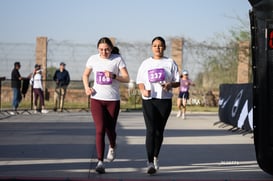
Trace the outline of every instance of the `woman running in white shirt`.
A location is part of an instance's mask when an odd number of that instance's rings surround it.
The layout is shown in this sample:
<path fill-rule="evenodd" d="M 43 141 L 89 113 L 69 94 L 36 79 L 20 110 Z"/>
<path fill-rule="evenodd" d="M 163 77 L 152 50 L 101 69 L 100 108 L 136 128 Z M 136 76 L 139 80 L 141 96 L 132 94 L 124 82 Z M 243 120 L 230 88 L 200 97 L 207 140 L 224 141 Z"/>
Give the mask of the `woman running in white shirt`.
<path fill-rule="evenodd" d="M 163 140 L 163 135 L 166 124 L 169 116 L 172 109 L 172 87 L 179 87 L 179 76 L 178 67 L 174 60 L 171 59 L 164 56 L 164 52 L 166 48 L 165 40 L 161 37 L 155 37 L 152 41 L 152 48 L 153 56 L 143 61 L 139 68 L 136 81 L 142 94 L 142 107 L 146 128 L 146 150 L 148 159 L 148 163 L 147 174 L 154 174 L 159 168 L 158 161 L 158 157 Z"/>
<path fill-rule="evenodd" d="M 128 83 L 130 79 L 125 63 L 123 59 L 118 53 L 118 49 L 115 49 L 110 39 L 106 37 L 102 37 L 98 42 L 97 47 L 99 53 L 91 56 L 87 61 L 85 70 L 82 77 L 85 90 L 86 94 L 90 96 L 91 104 L 91 110 L 92 116 L 94 120 L 96 128 L 96 146 L 98 162 L 95 169 L 97 173 L 105 173 L 104 159 L 105 141 L 105 134 L 107 134 L 110 143 L 108 151 L 107 158 L 109 161 L 113 161 L 115 159 L 116 139 L 116 125 L 120 109 L 120 95 L 119 90 L 120 82 Z M 92 71 L 94 74 L 94 83 L 93 87 L 89 87 L 89 77 Z"/>

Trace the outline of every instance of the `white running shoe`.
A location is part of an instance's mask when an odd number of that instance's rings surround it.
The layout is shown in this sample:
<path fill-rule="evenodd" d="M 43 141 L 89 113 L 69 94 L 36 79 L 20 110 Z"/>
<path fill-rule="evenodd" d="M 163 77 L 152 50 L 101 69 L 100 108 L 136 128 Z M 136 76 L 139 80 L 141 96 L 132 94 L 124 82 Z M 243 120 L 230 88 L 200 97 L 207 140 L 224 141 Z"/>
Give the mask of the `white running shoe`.
<path fill-rule="evenodd" d="M 116 155 L 115 150 L 115 148 L 111 148 L 109 145 L 108 155 L 107 153 L 107 159 L 111 162 L 115 159 Z"/>
<path fill-rule="evenodd" d="M 156 170 L 158 171 L 159 169 L 159 161 L 158 163 L 159 159 L 158 161 L 157 157 L 154 157 L 154 161 L 153 162 Z"/>
<path fill-rule="evenodd" d="M 45 114 L 49 112 L 49 111 L 44 109 L 40 112 L 44 114 Z"/>
<path fill-rule="evenodd" d="M 180 112 L 179 110 L 176 117 L 180 117 L 182 114 L 181 110 Z"/>
<path fill-rule="evenodd" d="M 154 163 L 150 162 L 152 163 L 148 163 L 147 172 L 147 173 L 151 175 L 156 173 L 156 169 L 155 168 Z"/>
<path fill-rule="evenodd" d="M 186 118 L 185 114 L 183 112 L 182 117 L 182 119 L 185 120 Z"/>
<path fill-rule="evenodd" d="M 101 174 L 105 173 L 105 169 L 104 165 L 102 161 L 98 161 L 97 165 L 95 169 L 96 172 L 100 174 Z"/>

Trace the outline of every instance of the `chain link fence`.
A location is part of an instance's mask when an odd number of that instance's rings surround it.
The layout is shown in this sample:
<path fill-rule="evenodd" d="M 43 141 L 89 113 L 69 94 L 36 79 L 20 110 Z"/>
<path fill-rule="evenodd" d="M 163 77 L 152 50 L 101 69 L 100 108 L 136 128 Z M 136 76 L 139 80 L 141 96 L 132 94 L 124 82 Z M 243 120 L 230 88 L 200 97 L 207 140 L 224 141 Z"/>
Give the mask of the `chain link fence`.
<path fill-rule="evenodd" d="M 85 95 L 81 79 L 87 59 L 92 55 L 98 53 L 97 51 L 96 42 L 88 44 L 82 44 L 69 41 L 57 41 L 53 39 L 48 39 L 47 60 L 47 86 L 45 91 L 47 100 L 46 102 L 46 106 L 51 109 L 53 105 L 52 103 L 54 88 L 54 82 L 52 82 L 53 70 L 58 68 L 60 62 L 65 62 L 71 78 L 71 85 L 69 85 L 66 101 L 67 109 L 75 108 L 81 110 L 88 109 L 88 99 Z M 20 74 L 24 77 L 28 76 L 33 70 L 35 63 L 36 57 L 35 53 L 36 45 L 35 43 L 8 43 L 0 42 L 0 77 L 6 77 L 6 81 L 2 81 L 1 102 L 1 109 L 7 109 L 11 107 L 11 100 L 12 98 L 10 84 L 11 72 L 14 62 L 17 61 L 21 62 Z M 138 68 L 143 60 L 152 55 L 150 42 L 122 42 L 116 41 L 116 45 L 120 50 L 120 52 L 126 62 L 129 73 L 132 80 L 130 88 L 128 84 L 122 84 L 121 88 L 122 100 L 121 100 L 124 108 L 139 108 L 141 104 L 141 99 L 139 91 L 136 88 L 134 82 L 136 78 Z M 188 39 L 184 39 L 183 54 L 183 60 L 182 69 L 187 69 L 190 73 L 190 78 L 195 79 L 201 71 L 202 73 L 207 65 L 208 60 L 220 51 L 226 51 L 230 49 L 221 47 L 213 46 L 203 43 L 193 41 Z M 195 88 L 192 88 L 191 101 L 190 99 L 189 104 L 198 105 L 205 105 L 205 96 L 209 92 Z M 28 109 L 31 109 L 31 91 L 28 92 L 21 105 Z M 166 39 L 167 48 L 165 52 L 165 56 L 171 56 L 171 38 Z M 91 75 L 90 79 L 92 82 L 93 78 Z M 231 58 L 236 59 L 236 57 L 228 57 Z M 177 95 L 173 96 L 175 100 Z M 176 102 L 177 101 L 173 101 L 175 106 Z"/>

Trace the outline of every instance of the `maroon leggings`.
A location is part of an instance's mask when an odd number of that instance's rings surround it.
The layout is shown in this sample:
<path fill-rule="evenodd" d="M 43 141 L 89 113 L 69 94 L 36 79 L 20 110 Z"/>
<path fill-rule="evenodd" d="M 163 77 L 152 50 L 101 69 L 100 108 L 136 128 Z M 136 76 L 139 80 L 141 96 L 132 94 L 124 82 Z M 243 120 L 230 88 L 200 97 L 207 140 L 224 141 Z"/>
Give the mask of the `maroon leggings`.
<path fill-rule="evenodd" d="M 40 99 L 40 105 L 43 106 L 44 106 L 44 96 L 43 92 L 40 88 L 36 89 L 38 88 L 33 88 L 34 96 L 34 104 L 37 108 L 38 96 Z"/>
<path fill-rule="evenodd" d="M 101 100 L 91 99 L 91 113 L 95 123 L 96 131 L 96 144 L 97 156 L 98 160 L 99 160 L 103 161 L 104 156 L 105 144 L 105 133 L 107 134 L 109 141 L 111 147 L 114 148 L 116 145 L 116 125 L 119 112 L 120 108 L 120 101 L 105 101 Z"/>

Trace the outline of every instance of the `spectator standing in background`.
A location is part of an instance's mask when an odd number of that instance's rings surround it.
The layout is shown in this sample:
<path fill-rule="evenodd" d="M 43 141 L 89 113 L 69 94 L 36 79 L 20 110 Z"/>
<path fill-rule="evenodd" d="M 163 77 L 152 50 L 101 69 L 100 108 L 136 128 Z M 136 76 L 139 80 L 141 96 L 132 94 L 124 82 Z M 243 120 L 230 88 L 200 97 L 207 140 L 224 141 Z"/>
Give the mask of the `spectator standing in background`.
<path fill-rule="evenodd" d="M 38 97 L 40 98 L 40 102 L 41 108 L 42 108 L 41 113 L 48 113 L 48 110 L 45 109 L 44 97 L 44 93 L 42 83 L 42 70 L 40 65 L 36 64 L 34 68 L 35 68 L 31 78 L 30 80 L 30 84 L 33 86 L 34 100 L 34 113 L 37 113 L 37 109 Z"/>
<path fill-rule="evenodd" d="M 21 90 L 21 80 L 23 79 L 20 74 L 19 70 L 21 67 L 21 66 L 20 62 L 15 62 L 14 65 L 14 67 L 11 73 L 11 87 L 13 91 L 13 95 L 12 106 L 14 112 L 10 112 L 11 114 L 15 114 L 17 112 L 17 108 L 18 108 L 20 103 L 22 99 Z"/>
<path fill-rule="evenodd" d="M 60 65 L 59 69 L 55 71 L 55 73 L 53 77 L 53 79 L 56 83 L 56 86 L 54 94 L 54 111 L 57 111 L 58 108 L 60 112 L 62 112 L 64 107 L 64 101 L 68 85 L 69 85 L 70 81 L 70 77 L 69 73 L 65 68 L 66 64 L 63 62 L 61 62 Z"/>

